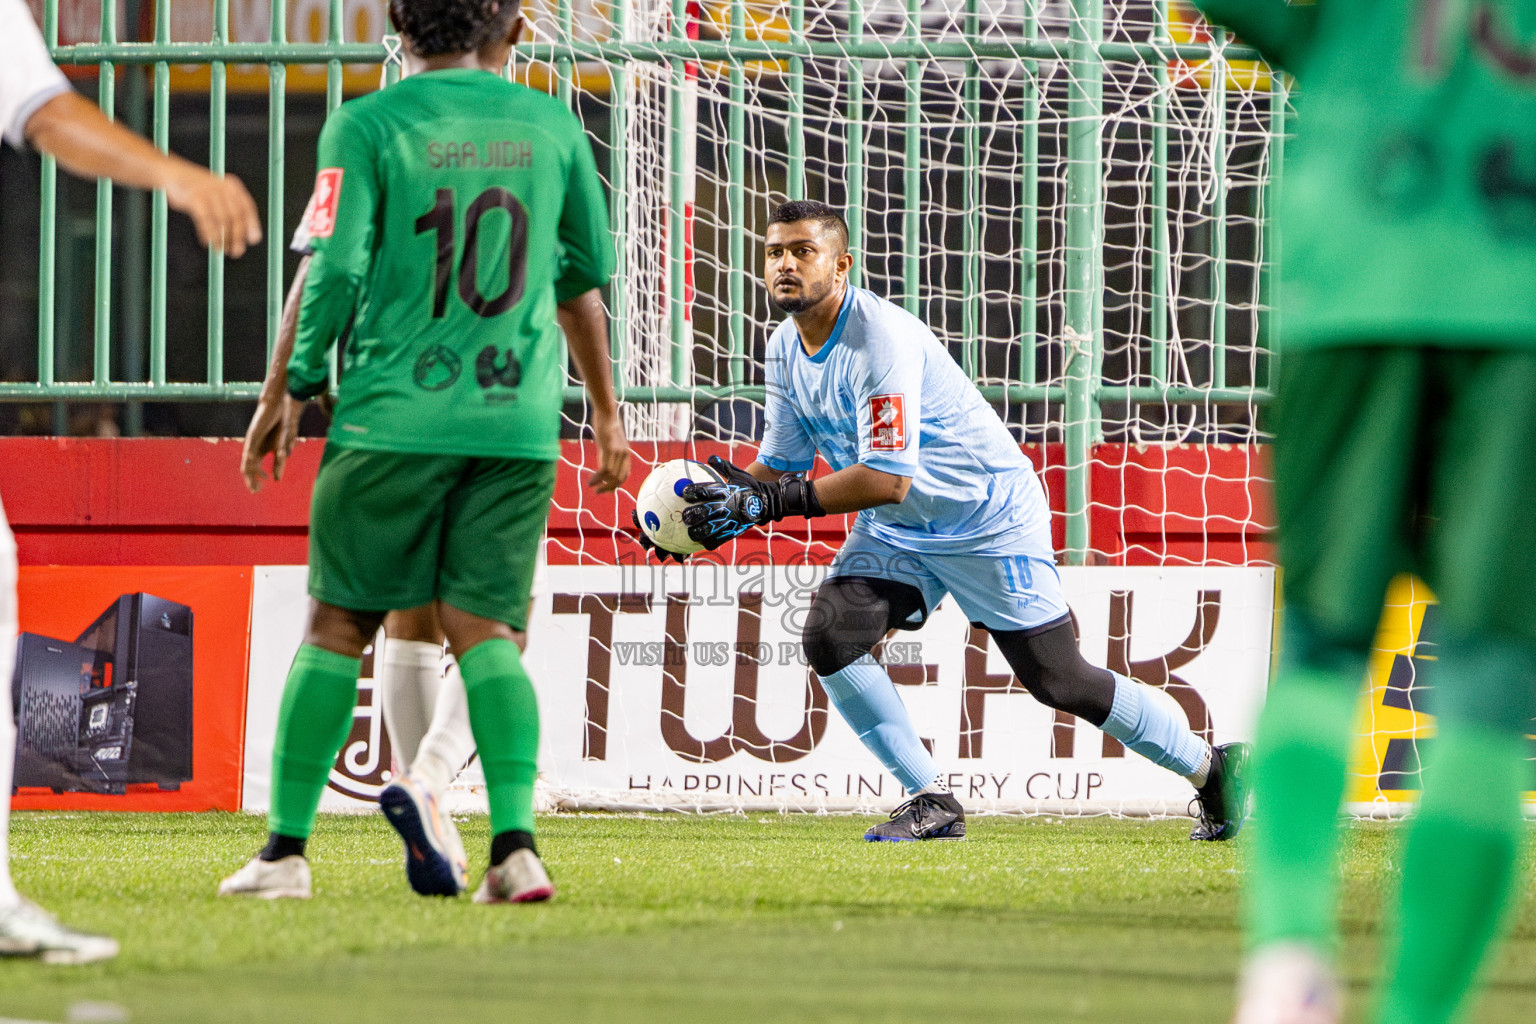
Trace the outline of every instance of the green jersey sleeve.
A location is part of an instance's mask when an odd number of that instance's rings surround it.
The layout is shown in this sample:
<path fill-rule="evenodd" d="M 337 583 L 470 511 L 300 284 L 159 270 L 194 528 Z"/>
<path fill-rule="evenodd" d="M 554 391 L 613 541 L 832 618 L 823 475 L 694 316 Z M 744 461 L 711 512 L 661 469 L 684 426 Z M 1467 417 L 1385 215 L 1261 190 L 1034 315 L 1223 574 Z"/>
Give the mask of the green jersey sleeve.
<path fill-rule="evenodd" d="M 578 123 L 575 127 L 577 140 L 574 146 L 566 192 L 558 230 L 564 253 L 563 266 L 555 287 L 557 301 L 562 302 L 607 284 L 614 271 L 615 259 L 606 202 L 590 146 Z"/>
<path fill-rule="evenodd" d="M 1317 8 L 1316 3 L 1297 3 L 1286 0 L 1193 0 L 1207 19 L 1230 29 L 1244 42 L 1259 50 L 1269 64 L 1292 71 L 1306 50 L 1316 24 Z"/>
<path fill-rule="evenodd" d="M 313 253 L 303 293 L 294 348 L 288 366 L 288 388 L 294 398 L 309 399 L 324 391 L 328 383 L 327 353 L 345 334 L 355 312 L 374 258 L 374 237 L 380 193 L 378 149 L 366 127 L 343 107 L 329 119 L 319 138 L 317 179 L 308 222 Z"/>

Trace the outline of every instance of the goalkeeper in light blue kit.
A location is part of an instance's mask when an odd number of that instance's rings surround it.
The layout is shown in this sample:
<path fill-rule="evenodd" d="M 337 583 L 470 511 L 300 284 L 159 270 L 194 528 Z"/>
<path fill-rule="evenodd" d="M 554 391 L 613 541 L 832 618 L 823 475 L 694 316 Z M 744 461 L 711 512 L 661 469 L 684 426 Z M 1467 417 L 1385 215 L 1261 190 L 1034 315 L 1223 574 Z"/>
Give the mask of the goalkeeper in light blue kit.
<path fill-rule="evenodd" d="M 807 658 L 840 714 L 912 798 L 864 836 L 871 841 L 958 839 L 965 835 L 964 812 L 912 725 L 891 679 L 868 652 L 892 629 L 916 629 L 948 592 L 970 620 L 990 631 L 1019 681 L 1043 704 L 1082 717 L 1140 754 L 1188 779 L 1196 787 L 1201 817 L 1190 838 L 1221 841 L 1236 835 L 1243 822 L 1245 745 L 1212 748 L 1172 709 L 1127 677 L 1087 664 L 1079 652 L 1053 559 L 1048 506 L 1031 464 L 969 379 L 922 321 L 846 279 L 852 265 L 846 225 L 836 209 L 803 200 L 779 206 L 767 229 L 765 280 L 774 303 L 790 316 L 768 341 L 765 434 L 756 460 L 744 470 L 712 458 L 725 483 L 689 485 L 683 516 L 695 541 L 713 549 L 749 529 L 787 517 L 859 512 L 857 522 L 812 603 L 802 639 Z M 819 451 L 835 472 L 812 482 L 804 476 Z"/>

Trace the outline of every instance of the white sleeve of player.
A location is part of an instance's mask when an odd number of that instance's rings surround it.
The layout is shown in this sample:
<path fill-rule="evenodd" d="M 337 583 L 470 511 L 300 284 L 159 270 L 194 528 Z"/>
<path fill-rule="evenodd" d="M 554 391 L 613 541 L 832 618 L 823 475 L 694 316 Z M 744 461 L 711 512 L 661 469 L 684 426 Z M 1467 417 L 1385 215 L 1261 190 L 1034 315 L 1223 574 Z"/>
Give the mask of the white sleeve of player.
<path fill-rule="evenodd" d="M 921 345 L 907 344 L 884 325 L 873 325 L 855 365 L 856 379 L 852 381 L 858 416 L 859 434 L 859 464 L 899 476 L 913 477 L 917 471 L 921 416 L 921 388 L 924 366 L 924 354 Z"/>
<path fill-rule="evenodd" d="M 765 368 L 765 422 L 764 435 L 756 461 L 776 472 L 800 472 L 810 470 L 814 464 L 816 448 L 796 413 L 789 396 L 784 364 L 782 340 L 777 333 L 770 340 Z"/>
<path fill-rule="evenodd" d="M 0 0 L 0 132 L 5 140 L 18 149 L 25 145 L 26 124 L 41 106 L 71 88 L 66 78 L 52 61 L 29 9 L 23 0 Z"/>

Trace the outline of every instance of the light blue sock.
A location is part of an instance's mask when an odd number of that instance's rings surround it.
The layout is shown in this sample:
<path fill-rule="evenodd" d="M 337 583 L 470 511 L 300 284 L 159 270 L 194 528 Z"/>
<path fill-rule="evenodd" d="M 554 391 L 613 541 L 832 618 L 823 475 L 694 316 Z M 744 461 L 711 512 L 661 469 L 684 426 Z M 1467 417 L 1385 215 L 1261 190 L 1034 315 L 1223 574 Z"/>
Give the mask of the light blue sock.
<path fill-rule="evenodd" d="M 1210 748 L 1206 742 L 1192 732 L 1185 721 L 1161 702 L 1147 699 L 1141 685 L 1122 675 L 1114 673 L 1116 685 L 1111 713 L 1101 727 L 1102 731 L 1158 765 L 1186 777 L 1194 775 L 1206 766 Z"/>
<path fill-rule="evenodd" d="M 886 671 L 867 655 L 839 671 L 820 679 L 833 704 L 865 745 L 900 783 L 908 794 L 913 794 L 933 783 L 938 774 L 938 766 L 917 735 L 895 686 Z"/>

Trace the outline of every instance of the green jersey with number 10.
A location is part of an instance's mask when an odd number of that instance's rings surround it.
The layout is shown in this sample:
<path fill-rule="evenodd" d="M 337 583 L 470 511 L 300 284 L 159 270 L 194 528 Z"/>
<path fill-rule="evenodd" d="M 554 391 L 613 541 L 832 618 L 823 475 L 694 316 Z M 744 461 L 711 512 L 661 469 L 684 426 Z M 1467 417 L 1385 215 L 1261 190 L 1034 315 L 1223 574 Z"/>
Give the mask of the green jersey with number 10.
<path fill-rule="evenodd" d="M 556 460 L 564 375 L 555 305 L 608 283 L 613 267 L 613 243 L 592 152 L 576 117 L 557 100 L 484 71 L 455 69 L 419 73 L 377 93 L 345 103 L 331 116 L 320 136 L 317 183 L 308 226 L 313 250 L 288 376 L 293 396 L 311 398 L 328 386 L 327 351 L 344 338 L 343 374 L 329 441 L 340 446 L 388 451 Z"/>

